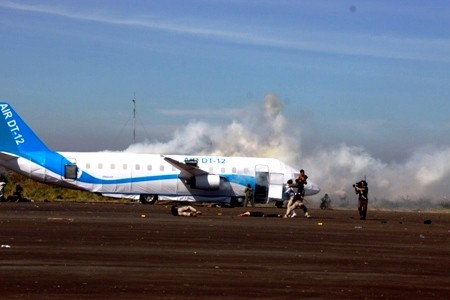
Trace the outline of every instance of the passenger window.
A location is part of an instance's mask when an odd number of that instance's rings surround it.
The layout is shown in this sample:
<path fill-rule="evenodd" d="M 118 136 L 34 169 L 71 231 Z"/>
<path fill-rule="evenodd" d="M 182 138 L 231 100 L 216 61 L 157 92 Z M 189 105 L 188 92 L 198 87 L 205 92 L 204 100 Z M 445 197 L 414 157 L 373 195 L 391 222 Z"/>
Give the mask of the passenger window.
<path fill-rule="evenodd" d="M 147 168 L 148 171 L 151 171 L 152 169 L 152 165 L 148 165 Z"/>
<path fill-rule="evenodd" d="M 225 168 L 222 167 L 221 169 L 221 173 L 225 173 Z"/>
<path fill-rule="evenodd" d="M 236 168 L 234 166 L 232 169 L 232 173 L 237 173 Z"/>
<path fill-rule="evenodd" d="M 162 164 L 160 167 L 160 171 L 164 171 L 164 166 Z"/>
<path fill-rule="evenodd" d="M 140 165 L 136 164 L 135 166 L 135 170 L 140 170 Z"/>
<path fill-rule="evenodd" d="M 115 164 L 111 164 L 110 168 L 113 170 L 115 169 Z"/>
<path fill-rule="evenodd" d="M 103 164 L 101 163 L 98 164 L 98 169 L 102 169 L 103 168 Z"/>
<path fill-rule="evenodd" d="M 86 165 L 86 169 L 90 169 L 91 166 L 90 163 L 87 163 Z"/>
<path fill-rule="evenodd" d="M 126 170 L 127 170 L 127 164 L 123 164 L 123 169 Z"/>

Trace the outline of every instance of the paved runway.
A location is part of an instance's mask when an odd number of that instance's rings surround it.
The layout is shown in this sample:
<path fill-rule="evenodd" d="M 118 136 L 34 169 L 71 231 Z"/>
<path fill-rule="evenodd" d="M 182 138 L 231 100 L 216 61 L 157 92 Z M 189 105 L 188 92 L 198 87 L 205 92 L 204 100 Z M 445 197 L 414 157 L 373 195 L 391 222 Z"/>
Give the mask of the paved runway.
<path fill-rule="evenodd" d="M 387 212 L 369 211 L 368 220 L 359 221 L 357 211 L 331 210 L 311 210 L 312 219 L 300 218 L 285 219 L 281 218 L 237 217 L 243 208 L 201 208 L 203 215 L 195 218 L 173 217 L 170 213 L 170 207 L 164 205 L 52 203 L 35 202 L 31 203 L 0 203 L 0 298 L 5 299 L 254 299 L 450 299 L 450 213 Z M 274 208 L 255 208 L 266 213 L 281 213 L 284 211 Z M 423 224 L 427 220 L 431 220 L 431 224 Z"/>

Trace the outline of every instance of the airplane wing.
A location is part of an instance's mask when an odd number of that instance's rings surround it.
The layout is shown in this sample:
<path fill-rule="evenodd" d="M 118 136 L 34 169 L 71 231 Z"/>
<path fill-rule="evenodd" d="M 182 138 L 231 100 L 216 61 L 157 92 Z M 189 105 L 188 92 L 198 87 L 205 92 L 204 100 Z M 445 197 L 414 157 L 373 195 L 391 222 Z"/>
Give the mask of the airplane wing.
<path fill-rule="evenodd" d="M 165 161 L 169 163 L 173 166 L 181 171 L 180 176 L 182 178 L 187 179 L 193 176 L 210 175 L 210 173 L 201 169 L 196 166 L 183 163 L 168 157 L 163 157 Z"/>

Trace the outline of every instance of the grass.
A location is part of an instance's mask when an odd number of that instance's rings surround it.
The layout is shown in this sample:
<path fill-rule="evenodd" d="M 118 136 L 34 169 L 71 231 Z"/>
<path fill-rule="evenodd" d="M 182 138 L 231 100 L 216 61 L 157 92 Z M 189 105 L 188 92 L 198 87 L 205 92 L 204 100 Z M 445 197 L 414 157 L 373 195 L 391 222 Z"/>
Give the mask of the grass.
<path fill-rule="evenodd" d="M 132 200 L 126 199 L 119 199 L 101 196 L 94 193 L 83 191 L 64 188 L 47 184 L 44 184 L 8 170 L 0 169 L 0 174 L 7 178 L 7 184 L 4 190 L 4 196 L 5 198 L 12 195 L 17 184 L 19 184 L 23 187 L 23 191 L 22 195 L 26 198 L 36 201 L 57 201 L 66 200 L 74 202 L 129 202 Z"/>

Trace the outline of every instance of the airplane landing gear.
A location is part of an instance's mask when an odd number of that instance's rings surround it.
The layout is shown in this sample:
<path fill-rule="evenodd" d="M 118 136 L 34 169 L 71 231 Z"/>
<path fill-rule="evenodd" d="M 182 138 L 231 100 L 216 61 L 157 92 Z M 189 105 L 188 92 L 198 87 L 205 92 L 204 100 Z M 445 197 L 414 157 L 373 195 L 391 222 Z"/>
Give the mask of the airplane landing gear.
<path fill-rule="evenodd" d="M 141 194 L 139 199 L 142 204 L 153 204 L 157 201 L 158 197 L 157 195 L 151 194 Z"/>

